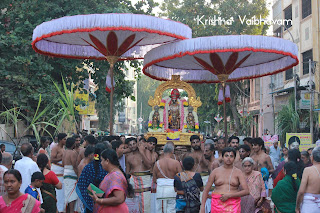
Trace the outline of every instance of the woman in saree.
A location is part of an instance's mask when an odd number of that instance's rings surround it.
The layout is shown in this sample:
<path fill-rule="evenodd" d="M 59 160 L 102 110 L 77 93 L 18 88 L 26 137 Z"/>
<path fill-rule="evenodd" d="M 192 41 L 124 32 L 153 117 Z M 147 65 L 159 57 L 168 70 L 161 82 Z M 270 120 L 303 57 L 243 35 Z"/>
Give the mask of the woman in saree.
<path fill-rule="evenodd" d="M 40 211 L 40 202 L 28 194 L 24 194 L 19 191 L 22 182 L 22 178 L 20 173 L 19 171 L 14 169 L 10 169 L 4 173 L 3 179 L 5 190 L 6 188 L 6 194 L 0 197 L 0 212 L 15 213 L 39 213 Z"/>
<path fill-rule="evenodd" d="M 46 154 L 39 154 L 37 158 L 37 164 L 39 168 L 45 177 L 45 179 L 41 188 L 41 192 L 43 200 L 42 207 L 45 211 L 47 213 L 56 213 L 57 211 L 57 207 L 56 203 L 57 201 L 55 188 L 60 189 L 62 188 L 62 184 L 54 172 L 48 169 L 48 164 L 49 160 Z"/>
<path fill-rule="evenodd" d="M 117 154 L 114 150 L 108 149 L 101 153 L 102 160 L 101 162 L 102 168 L 108 172 L 108 173 L 98 187 L 105 192 L 104 196 L 102 198 L 98 198 L 94 191 L 92 191 L 92 197 L 95 203 L 93 212 L 96 213 L 110 213 L 108 212 L 117 213 L 129 213 L 125 200 L 128 193 L 131 197 L 134 193 L 132 185 L 128 181 L 127 176 L 122 169 L 119 163 Z"/>
<path fill-rule="evenodd" d="M 90 184 L 91 183 L 98 187 L 101 182 L 107 174 L 107 172 L 102 168 L 101 161 L 101 156 L 100 156 L 103 151 L 107 149 L 107 145 L 103 143 L 99 143 L 95 145 L 94 158 L 94 160 L 92 161 L 84 167 L 78 180 L 77 186 L 76 187 L 76 191 L 80 199 L 83 204 L 85 209 L 84 213 L 92 213 L 94 203 L 92 197 L 89 196 L 87 189 Z"/>
<path fill-rule="evenodd" d="M 265 188 L 265 185 L 260 172 L 252 170 L 255 164 L 254 161 L 251 157 L 246 157 L 242 162 L 243 171 L 248 185 L 250 194 L 241 198 L 241 213 L 255 213 L 259 212 L 264 201 L 267 196 Z"/>
<path fill-rule="evenodd" d="M 215 188 L 212 194 L 211 205 L 211 212 L 226 212 L 241 213 L 241 197 L 249 194 L 248 187 L 244 176 L 241 170 L 237 168 L 233 165 L 236 155 L 236 151 L 231 147 L 227 147 L 222 150 L 223 165 L 213 170 L 210 175 L 206 185 L 202 196 L 202 200 L 200 213 L 205 213 L 205 205 L 210 189 L 214 182 Z M 240 185 L 242 189 L 239 190 Z"/>
<path fill-rule="evenodd" d="M 284 166 L 285 177 L 281 180 L 278 182 L 277 186 L 273 189 L 271 198 L 275 206 L 275 212 L 278 213 L 295 213 L 295 209 L 297 194 L 298 190 L 300 186 L 300 180 L 297 176 L 297 166 L 295 162 L 289 161 Z"/>
<path fill-rule="evenodd" d="M 293 162 L 296 164 L 297 168 L 297 174 L 299 179 L 301 180 L 303 171 L 304 169 L 304 165 L 301 159 L 301 154 L 299 150 L 297 149 L 290 149 L 288 152 L 288 162 Z M 277 184 L 277 183 L 285 177 L 284 169 L 284 165 L 286 164 L 283 164 L 282 168 L 276 169 L 279 171 L 280 171 L 277 175 L 274 180 L 274 188 Z M 278 166 L 279 167 L 281 164 Z"/>

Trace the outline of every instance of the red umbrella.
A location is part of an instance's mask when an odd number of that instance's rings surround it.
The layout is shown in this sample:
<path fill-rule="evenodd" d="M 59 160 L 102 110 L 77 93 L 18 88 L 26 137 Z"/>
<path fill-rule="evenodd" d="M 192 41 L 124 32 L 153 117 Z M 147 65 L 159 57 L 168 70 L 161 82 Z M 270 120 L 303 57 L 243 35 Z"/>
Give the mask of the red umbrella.
<path fill-rule="evenodd" d="M 32 46 L 35 51 L 42 54 L 57 57 L 81 59 L 88 59 L 107 60 L 110 64 L 110 71 L 111 85 L 113 85 L 113 68 L 115 63 L 119 60 L 129 60 L 142 58 L 146 52 L 154 47 L 162 44 L 184 39 L 191 38 L 191 29 L 187 26 L 178 22 L 140 14 L 96 14 L 69 16 L 56 19 L 40 24 L 34 29 Z M 112 108 L 113 104 L 113 89 L 110 90 L 110 134 L 113 134 Z"/>

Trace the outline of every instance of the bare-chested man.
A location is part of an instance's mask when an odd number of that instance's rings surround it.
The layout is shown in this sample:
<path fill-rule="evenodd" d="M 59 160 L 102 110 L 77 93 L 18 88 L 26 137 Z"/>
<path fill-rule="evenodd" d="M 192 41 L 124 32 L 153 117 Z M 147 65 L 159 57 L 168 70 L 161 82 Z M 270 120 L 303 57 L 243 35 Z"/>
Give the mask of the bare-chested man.
<path fill-rule="evenodd" d="M 172 155 L 171 156 L 172 159 L 176 160 L 181 161 L 181 158 L 184 156 L 182 155 L 179 156 L 175 154 L 175 146 L 173 142 L 172 141 L 168 141 L 170 142 L 167 142 L 167 144 L 171 144 L 174 148 L 174 154 Z M 164 150 L 160 151 L 159 155 L 160 153 L 160 156 L 158 158 L 159 160 L 163 158 L 164 156 L 164 152 L 162 151 Z"/>
<path fill-rule="evenodd" d="M 223 163 L 222 154 L 222 150 L 226 147 L 225 138 L 221 137 L 220 137 L 217 142 L 217 146 L 218 154 L 219 155 L 218 160 L 219 165 L 220 167 Z"/>
<path fill-rule="evenodd" d="M 214 144 L 209 143 L 205 143 L 204 147 L 203 154 L 200 160 L 200 167 L 199 171 L 202 173 L 199 173 L 203 176 L 202 174 L 204 174 L 209 175 L 212 170 L 220 166 L 217 160 L 214 156 L 215 150 Z"/>
<path fill-rule="evenodd" d="M 157 138 L 153 137 L 149 137 L 146 142 L 146 144 L 145 149 L 140 153 L 144 153 L 145 156 L 147 160 L 150 167 L 150 171 L 153 171 L 153 167 L 158 158 L 158 154 L 155 152 L 155 148 L 157 144 Z"/>
<path fill-rule="evenodd" d="M 234 162 L 234 166 L 241 170 L 243 169 L 242 162 L 244 159 L 245 158 L 250 156 L 251 150 L 249 146 L 245 144 L 239 146 L 239 151 L 240 159 Z"/>
<path fill-rule="evenodd" d="M 88 164 L 93 160 L 95 148 L 92 146 L 87 146 L 84 153 L 85 157 L 85 158 L 81 160 L 80 164 L 78 166 L 78 176 L 79 178 L 84 167 Z"/>
<path fill-rule="evenodd" d="M 244 144 L 249 146 L 251 151 L 252 149 L 252 143 L 251 142 L 252 138 L 251 137 L 247 137 L 243 139 L 243 142 Z M 251 156 L 253 153 L 254 152 L 251 152 Z"/>
<path fill-rule="evenodd" d="M 128 138 L 129 149 L 132 151 L 125 156 L 126 168 L 126 173 L 131 174 L 130 182 L 134 187 L 136 195 L 139 199 L 139 206 L 140 212 L 150 212 L 151 196 L 151 177 L 150 166 L 147 161 L 146 155 L 140 153 L 145 150 L 145 143 L 138 146 L 136 138 Z M 143 195 L 139 195 L 138 193 L 143 193 Z"/>
<path fill-rule="evenodd" d="M 143 157 L 138 148 L 137 141 L 134 137 L 130 138 L 128 145 L 129 145 L 129 149 L 132 151 L 126 155 L 126 173 L 131 174 L 137 172 L 147 171 L 149 169 L 145 162 L 143 161 Z"/>
<path fill-rule="evenodd" d="M 193 172 L 201 172 L 201 168 L 200 163 L 201 158 L 203 158 L 203 153 L 201 149 L 201 145 L 200 138 L 198 135 L 192 135 L 190 138 L 191 146 L 193 150 L 191 153 L 186 153 L 182 159 L 181 159 L 182 161 L 185 157 L 189 156 L 193 158 L 195 162 L 193 169 Z"/>
<path fill-rule="evenodd" d="M 168 213 L 175 212 L 175 199 L 176 195 L 173 184 L 174 180 L 174 176 L 178 173 L 182 171 L 181 165 L 180 165 L 179 161 L 172 159 L 172 156 L 174 151 L 174 147 L 171 143 L 167 143 L 164 147 L 163 152 L 164 150 L 164 157 L 157 161 L 153 169 L 153 182 L 157 184 L 156 190 L 157 196 L 157 211 L 155 212 L 159 212 Z"/>
<path fill-rule="evenodd" d="M 84 139 L 83 146 L 84 147 L 80 149 L 79 154 L 77 158 L 77 163 L 79 164 L 84 157 L 84 153 L 85 149 L 88 145 L 95 146 L 95 145 L 97 142 L 94 136 L 92 135 L 87 135 Z"/>
<path fill-rule="evenodd" d="M 313 166 L 305 168 L 303 174 L 299 190 L 297 195 L 296 208 L 296 213 L 316 213 L 320 212 L 320 205 L 319 207 L 320 199 L 320 183 L 319 185 L 320 179 L 320 147 L 315 147 L 312 152 L 311 159 Z"/>
<path fill-rule="evenodd" d="M 78 172 L 77 167 L 78 166 L 77 162 L 77 158 L 78 154 L 75 149 L 75 138 L 71 137 L 66 139 L 66 149 L 63 156 L 62 162 L 64 166 L 64 186 L 65 198 L 66 212 L 69 213 L 73 213 L 75 208 L 75 203 L 78 197 L 75 189 L 78 177 L 77 176 Z"/>
<path fill-rule="evenodd" d="M 57 208 L 58 212 L 65 212 L 65 207 L 64 202 L 65 204 L 64 193 L 64 177 L 63 179 L 64 171 L 64 167 L 62 163 L 62 160 L 64 152 L 64 147 L 66 143 L 67 138 L 67 134 L 63 133 L 59 133 L 57 137 L 59 143 L 52 148 L 51 156 L 51 160 L 52 164 L 51 169 L 57 176 L 59 180 L 62 184 L 62 189 L 56 191 L 57 204 Z"/>
<path fill-rule="evenodd" d="M 79 155 L 81 148 L 80 147 L 81 143 L 80 145 L 81 141 L 81 137 L 78 135 L 74 135 L 73 137 L 75 140 L 75 152 L 76 150 Z"/>
<path fill-rule="evenodd" d="M 207 185 L 206 185 L 203 193 L 200 213 L 205 213 L 205 205 L 208 195 L 210 189 L 213 183 L 215 184 L 215 188 L 212 195 L 211 212 L 226 212 L 241 213 L 241 197 L 249 194 L 248 187 L 244 176 L 241 170 L 237 169 L 233 165 L 235 158 L 236 153 L 234 149 L 230 147 L 228 147 L 222 150 L 223 165 L 212 171 L 209 178 Z M 242 189 L 240 191 L 239 189 L 240 184 Z"/>
<path fill-rule="evenodd" d="M 218 159 L 215 159 L 214 154 L 215 153 L 214 144 L 212 143 L 205 143 L 204 148 L 203 154 L 200 161 L 200 174 L 204 185 L 206 185 L 210 174 L 213 170 L 219 167 L 219 164 Z M 200 198 L 201 200 L 202 194 L 203 192 L 200 192 Z"/>
<path fill-rule="evenodd" d="M 254 153 L 251 157 L 256 163 L 256 164 L 258 171 L 261 171 L 261 167 L 262 168 L 266 167 L 270 174 L 274 172 L 274 169 L 271 160 L 270 156 L 269 156 L 263 151 L 264 145 L 264 141 L 260 138 L 253 138 L 252 141 L 252 149 Z"/>
<path fill-rule="evenodd" d="M 228 142 L 228 146 L 234 148 L 236 151 L 236 157 L 235 161 L 239 161 L 240 159 L 239 148 L 238 150 L 240 143 L 240 139 L 236 136 L 231 136 L 230 138 L 229 136 Z"/>

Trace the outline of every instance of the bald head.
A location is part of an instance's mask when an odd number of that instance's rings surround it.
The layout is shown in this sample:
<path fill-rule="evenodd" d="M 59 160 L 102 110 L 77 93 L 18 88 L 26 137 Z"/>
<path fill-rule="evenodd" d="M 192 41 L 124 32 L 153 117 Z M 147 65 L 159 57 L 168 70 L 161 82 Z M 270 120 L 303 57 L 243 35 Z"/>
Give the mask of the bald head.
<path fill-rule="evenodd" d="M 1 164 L 2 165 L 8 168 L 9 169 L 11 169 L 13 157 L 10 153 L 6 152 L 5 151 L 2 155 L 2 159 Z"/>
<path fill-rule="evenodd" d="M 21 145 L 21 151 L 22 155 L 27 157 L 31 157 L 33 153 L 33 148 L 31 144 L 32 143 L 25 143 Z"/>

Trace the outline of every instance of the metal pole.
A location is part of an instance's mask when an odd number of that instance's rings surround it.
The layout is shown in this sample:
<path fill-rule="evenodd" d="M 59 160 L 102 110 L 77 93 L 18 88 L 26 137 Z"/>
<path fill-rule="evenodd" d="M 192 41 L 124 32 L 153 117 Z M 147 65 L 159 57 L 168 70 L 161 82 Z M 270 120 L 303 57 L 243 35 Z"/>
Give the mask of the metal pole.
<path fill-rule="evenodd" d="M 225 140 L 226 145 L 227 143 L 228 133 L 227 128 L 227 124 L 226 109 L 225 94 L 225 82 L 222 82 L 223 96 L 223 104 L 224 120 L 224 124 Z"/>
<path fill-rule="evenodd" d="M 296 80 L 297 82 L 295 70 L 293 67 L 294 73 L 293 71 L 294 79 L 294 98 L 295 102 L 294 100 L 295 107 L 295 111 L 297 111 L 297 84 Z"/>
<path fill-rule="evenodd" d="M 309 59 L 309 83 L 310 99 L 310 128 L 311 140 L 313 144 L 313 100 L 312 83 L 312 66 L 311 68 L 312 64 L 311 59 Z"/>
<path fill-rule="evenodd" d="M 256 79 L 260 81 L 259 85 L 260 89 L 259 87 L 260 92 L 259 97 L 260 95 L 260 125 L 259 129 L 262 131 L 260 132 L 262 136 L 265 133 L 263 133 L 264 131 L 264 122 L 263 124 L 264 120 L 262 119 L 264 119 L 263 114 L 264 113 L 263 110 L 262 100 L 263 102 L 262 93 L 262 85 L 263 87 L 262 82 L 263 84 L 262 78 L 258 78 L 260 79 Z"/>
<path fill-rule="evenodd" d="M 273 75 L 271 75 L 271 83 L 272 97 L 272 105 L 273 119 L 273 134 L 276 134 L 275 125 L 275 117 L 274 102 L 274 93 L 273 95 L 274 90 Z"/>
<path fill-rule="evenodd" d="M 114 85 L 113 78 L 113 69 L 115 64 L 118 60 L 118 57 L 116 56 L 107 56 L 106 58 L 110 65 L 110 70 L 111 84 L 110 101 L 110 116 L 109 121 L 110 135 L 113 135 L 113 96 L 114 90 L 113 83 Z"/>
<path fill-rule="evenodd" d="M 294 99 L 295 107 L 295 111 L 297 111 L 297 102 L 296 97 L 297 91 L 296 76 L 296 72 L 295 68 L 293 68 L 294 82 L 294 95 L 295 95 Z M 295 43 L 295 41 L 292 34 L 291 33 L 286 27 L 285 25 L 282 25 L 283 28 L 280 29 L 283 29 L 284 28 L 289 34 L 291 38 L 293 43 Z M 283 30 L 281 30 L 281 38 L 283 38 Z"/>
<path fill-rule="evenodd" d="M 113 94 L 114 90 L 113 85 L 113 70 L 114 64 L 112 63 L 110 63 L 110 69 L 111 85 L 110 100 L 110 112 L 109 123 L 110 131 L 110 135 L 113 135 Z"/>

